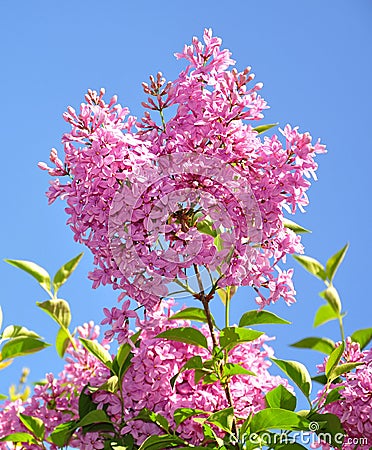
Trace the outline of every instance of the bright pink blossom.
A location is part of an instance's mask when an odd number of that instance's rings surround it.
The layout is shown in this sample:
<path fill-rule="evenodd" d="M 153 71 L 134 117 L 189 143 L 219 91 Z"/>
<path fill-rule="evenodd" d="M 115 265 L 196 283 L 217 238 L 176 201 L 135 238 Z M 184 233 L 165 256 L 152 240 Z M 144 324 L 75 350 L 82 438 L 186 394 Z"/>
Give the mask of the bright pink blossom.
<path fill-rule="evenodd" d="M 66 363 L 64 368 L 57 378 L 52 374 L 46 374 L 46 384 L 35 386 L 33 395 L 23 403 L 19 400 L 13 402 L 7 401 L 3 403 L 0 418 L 0 437 L 17 432 L 28 432 L 17 415 L 21 413 L 43 419 L 47 437 L 58 425 L 74 419 L 78 419 L 78 404 L 80 393 L 88 384 L 99 386 L 105 382 L 110 376 L 109 370 L 83 347 L 78 339 L 76 339 L 77 351 L 70 345 L 67 350 Z M 79 434 L 70 445 L 82 449 L 103 449 L 102 438 L 96 433 L 90 433 L 89 438 Z M 78 336 L 94 340 L 98 338 L 99 328 L 91 322 L 78 328 Z M 22 444 L 22 449 L 37 450 L 39 446 L 32 444 Z M 0 449 L 13 448 L 12 444 L 4 442 L 0 444 Z M 60 447 L 51 444 L 51 449 L 55 450 Z"/>
<path fill-rule="evenodd" d="M 363 363 L 356 367 L 355 371 L 344 374 L 340 383 L 334 384 L 330 387 L 341 387 L 340 391 L 341 399 L 325 405 L 322 411 L 332 413 L 338 416 L 345 431 L 345 436 L 342 448 L 345 450 L 352 450 L 356 448 L 363 450 L 367 450 L 371 448 L 372 444 L 372 349 L 361 351 L 358 343 L 353 343 L 349 337 L 346 341 L 346 347 L 341 360 L 342 363 L 351 362 L 358 362 Z M 319 368 L 324 371 L 326 360 Z M 329 445 L 323 443 L 323 448 L 328 449 Z M 318 393 L 318 396 L 322 395 L 323 390 Z"/>
<path fill-rule="evenodd" d="M 167 329 L 190 325 L 184 321 L 167 319 L 174 314 L 170 309 L 171 303 L 163 303 L 146 319 L 142 320 L 140 324 L 142 330 L 139 347 L 133 349 L 134 354 L 131 365 L 124 378 L 121 392 L 114 393 L 98 390 L 92 397 L 99 409 L 104 408 L 114 424 L 123 434 L 131 433 L 138 444 L 144 441 L 148 435 L 159 433 L 157 425 L 132 420 L 144 407 L 164 415 L 174 426 L 173 413 L 177 408 L 184 407 L 198 408 L 211 412 L 215 412 L 227 406 L 225 393 L 218 383 L 207 385 L 201 383 L 195 384 L 192 371 L 187 371 L 179 376 L 174 389 L 170 386 L 170 380 L 191 356 L 199 355 L 205 360 L 208 356 L 207 351 L 191 345 L 156 338 L 157 334 Z M 64 369 L 56 379 L 52 374 L 47 375 L 47 383 L 43 386 L 37 386 L 32 397 L 25 402 L 5 402 L 0 419 L 0 434 L 5 435 L 15 432 L 26 431 L 17 416 L 19 412 L 41 418 L 45 424 L 47 436 L 60 424 L 78 418 L 78 401 L 80 393 L 87 385 L 99 387 L 111 377 L 110 371 L 101 363 L 84 349 L 77 340 L 78 351 L 69 348 Z M 231 391 L 237 416 L 245 417 L 260 410 L 265 407 L 264 394 L 280 384 L 288 387 L 287 380 L 269 373 L 271 363 L 267 358 L 273 356 L 273 349 L 267 345 L 269 338 L 264 335 L 257 340 L 237 346 L 230 354 L 230 362 L 241 363 L 246 368 L 254 372 L 258 376 L 234 376 L 231 381 Z M 69 445 L 74 448 L 89 449 L 101 449 L 104 440 L 100 434 L 95 432 L 85 434 L 75 433 Z M 190 419 L 185 422 L 180 429 L 182 437 L 191 443 L 200 444 L 203 438 L 202 427 Z M 85 338 L 98 339 L 98 327 L 89 324 L 79 328 L 79 334 Z M 124 398 L 124 416 L 127 424 L 122 423 L 122 407 L 121 398 Z M 203 327 L 203 332 L 211 344 L 210 333 Z M 23 448 L 32 450 L 38 446 L 24 444 Z M 12 448 L 7 443 L 1 443 L 0 449 Z M 108 317 L 116 317 L 116 313 L 110 314 L 106 311 Z"/>
<path fill-rule="evenodd" d="M 209 356 L 206 350 L 193 346 L 173 341 L 167 341 L 155 338 L 157 334 L 167 329 L 188 326 L 187 322 L 167 319 L 173 315 L 167 303 L 163 302 L 147 320 L 141 321 L 141 345 L 135 349 L 132 364 L 125 376 L 122 388 L 125 399 L 125 418 L 127 423 L 122 432 L 132 434 L 137 443 L 142 443 L 147 436 L 159 433 L 159 428 L 155 425 L 131 420 L 145 407 L 165 416 L 173 424 L 173 412 L 180 407 L 196 408 L 214 412 L 228 406 L 224 392 L 218 383 L 207 385 L 200 383 L 195 385 L 193 371 L 187 371 L 180 375 L 173 390 L 169 382 L 191 356 L 199 355 L 205 360 Z M 254 413 L 265 407 L 264 394 L 280 384 L 288 387 L 287 381 L 279 376 L 273 376 L 268 372 L 271 364 L 267 357 L 273 357 L 273 349 L 267 345 L 269 338 L 265 335 L 254 341 L 237 346 L 230 354 L 229 362 L 240 363 L 246 368 L 254 372 L 258 376 L 234 376 L 230 386 L 237 417 L 247 417 L 249 413 Z M 200 443 L 203 437 L 201 426 L 190 419 L 181 426 L 182 436 L 190 442 L 196 444 Z M 101 392 L 94 395 L 101 408 L 108 404 L 108 412 L 112 414 L 114 422 L 121 423 L 121 412 L 117 409 L 115 414 L 115 394 Z M 210 334 L 205 326 L 202 330 L 210 342 Z"/>
<path fill-rule="evenodd" d="M 170 106 L 175 108 L 174 116 L 158 125 L 147 110 L 134 130 L 135 118 L 128 116 L 128 109 L 120 106 L 114 96 L 108 104 L 103 100 L 104 91 L 89 91 L 78 113 L 71 106 L 63 116 L 73 129 L 63 137 L 65 162 L 59 161 L 54 149 L 50 158 L 57 168 L 51 169 L 41 162 L 41 167 L 54 176 L 68 175 L 69 179 L 64 185 L 56 178 L 47 194 L 51 203 L 59 196 L 67 202 L 68 221 L 74 233 L 75 240 L 85 243 L 93 253 L 95 268 L 90 275 L 94 287 L 104 284 L 111 284 L 150 309 L 163 297 L 167 296 L 164 279 L 185 278 L 191 263 L 214 271 L 218 265 L 224 274 L 218 285 L 248 285 L 254 287 L 261 308 L 281 297 L 288 303 L 293 303 L 295 294 L 291 280 L 292 271 L 278 272 L 275 267 L 289 254 L 303 251 L 300 238 L 283 225 L 284 212 L 292 213 L 308 204 L 307 191 L 317 168 L 314 157 L 326 149 L 318 142 L 313 146 L 311 136 L 287 125 L 280 132 L 285 142 L 276 135 L 262 138 L 249 123 L 262 118 L 266 103 L 258 93 L 262 83 L 250 84 L 254 78 L 250 68 L 237 72 L 229 50 L 221 50 L 221 39 L 212 36 L 211 30 L 204 30 L 204 44 L 196 38 L 176 58 L 187 60 L 188 65 L 175 81 L 167 83 L 160 73 L 142 86 L 149 97 L 144 106 L 149 111 L 162 110 Z M 216 250 L 216 243 L 199 229 L 195 221 L 188 228 L 179 216 L 186 205 L 194 207 L 190 198 L 180 203 L 176 211 L 174 194 L 180 196 L 183 189 L 205 195 L 198 200 L 204 209 L 198 221 L 210 220 L 222 235 L 231 228 L 237 231 L 232 242 L 235 254 L 230 254 L 228 247 Z M 252 194 L 252 200 L 245 199 L 245 210 L 254 204 L 257 211 L 248 213 L 248 227 L 241 223 L 241 200 L 234 204 L 238 192 L 229 184 L 217 183 L 219 176 L 197 176 L 197 168 L 203 157 L 219 161 L 216 167 L 226 171 L 234 170 L 238 177 L 240 188 Z M 167 172 L 160 162 L 178 154 L 194 155 L 187 175 L 184 166 L 181 175 L 172 174 L 159 181 L 159 173 Z M 114 236 L 109 231 L 109 220 L 121 231 Z M 166 249 L 155 249 L 163 235 L 167 241 Z M 260 232 L 259 241 L 250 234 L 254 226 Z M 120 191 L 125 204 L 113 201 Z M 252 245 L 247 255 L 247 245 Z"/>

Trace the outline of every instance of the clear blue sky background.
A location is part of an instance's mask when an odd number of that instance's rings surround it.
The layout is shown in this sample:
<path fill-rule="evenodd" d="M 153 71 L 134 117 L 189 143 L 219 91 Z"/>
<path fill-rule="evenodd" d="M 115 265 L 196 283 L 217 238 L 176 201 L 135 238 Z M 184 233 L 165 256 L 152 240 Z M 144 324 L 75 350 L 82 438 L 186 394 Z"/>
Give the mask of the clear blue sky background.
<path fill-rule="evenodd" d="M 314 232 L 304 238 L 307 253 L 323 261 L 348 242 L 351 246 L 347 257 L 335 281 L 347 310 L 346 333 L 372 325 L 372 310 L 369 290 L 371 242 L 371 185 L 372 147 L 371 140 L 372 0 L 325 0 L 197 1 L 129 2 L 124 0 L 96 1 L 30 1 L 4 0 L 0 3 L 1 99 L 0 122 L 2 163 L 1 190 L 2 194 L 1 257 L 34 260 L 54 273 L 60 265 L 80 252 L 82 248 L 73 242 L 61 201 L 48 208 L 44 194 L 50 177 L 36 168 L 37 161 L 48 159 L 50 148 L 54 146 L 61 150 L 60 137 L 68 128 L 61 116 L 68 104 L 78 108 L 87 89 L 105 87 L 109 96 L 117 93 L 122 104 L 128 106 L 134 115 L 141 116 L 141 82 L 160 69 L 171 80 L 183 66 L 172 57 L 195 35 L 201 36 L 204 27 L 212 27 L 215 34 L 222 37 L 224 46 L 232 51 L 240 69 L 251 64 L 257 80 L 264 82 L 263 95 L 272 107 L 266 114 L 266 122 L 290 123 L 310 132 L 328 145 L 329 154 L 319 157 L 319 180 L 310 190 L 311 206 L 297 220 Z M 294 265 L 298 304 L 289 308 L 281 301 L 270 309 L 294 322 L 292 326 L 266 327 L 267 333 L 278 336 L 274 346 L 278 357 L 308 362 L 314 374 L 315 364 L 322 360 L 321 354 L 288 348 L 288 344 L 307 336 L 316 335 L 338 338 L 337 328 L 332 325 L 312 330 L 312 316 L 322 301 L 316 296 L 323 286 L 289 259 L 289 265 Z M 3 308 L 5 325 L 16 323 L 34 329 L 52 343 L 57 327 L 34 303 L 47 299 L 31 277 L 4 263 L 0 263 L 0 302 Z M 72 304 L 74 326 L 88 320 L 101 321 L 102 307 L 116 304 L 116 294 L 108 287 L 93 291 L 86 275 L 92 267 L 92 256 L 86 250 L 83 262 L 60 294 Z M 49 371 L 58 372 L 63 366 L 52 347 L 41 353 L 18 360 L 7 370 L 0 372 L 0 392 L 6 392 L 9 384 L 17 379 L 23 366 L 31 367 L 30 381 L 36 381 Z M 243 311 L 254 308 L 251 291 L 243 290 L 235 296 L 232 307 L 234 321 Z M 218 306 L 217 313 L 222 321 L 221 310 Z"/>

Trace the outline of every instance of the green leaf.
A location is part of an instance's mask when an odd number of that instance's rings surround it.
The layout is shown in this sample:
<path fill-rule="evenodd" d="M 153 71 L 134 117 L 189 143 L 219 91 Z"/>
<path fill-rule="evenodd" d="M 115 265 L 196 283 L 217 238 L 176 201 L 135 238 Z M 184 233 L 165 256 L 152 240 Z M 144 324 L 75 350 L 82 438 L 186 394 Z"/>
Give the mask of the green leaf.
<path fill-rule="evenodd" d="M 39 418 L 22 414 L 23 413 L 19 413 L 19 418 L 26 428 L 34 434 L 34 436 L 42 441 L 44 440 L 45 430 L 45 426 L 43 421 Z"/>
<path fill-rule="evenodd" d="M 240 364 L 234 363 L 225 363 L 223 367 L 223 376 L 226 377 L 230 378 L 231 376 L 240 375 L 248 375 L 255 376 L 257 375 L 253 372 L 245 368 Z"/>
<path fill-rule="evenodd" d="M 227 293 L 225 289 L 219 288 L 220 289 L 216 289 L 216 292 L 220 298 L 224 306 L 225 305 L 226 305 L 228 297 Z"/>
<path fill-rule="evenodd" d="M 232 426 L 234 418 L 234 411 L 232 407 L 230 407 L 212 414 L 206 419 L 207 422 L 212 424 L 229 433 L 231 433 Z"/>
<path fill-rule="evenodd" d="M 92 433 L 92 432 L 103 433 L 109 432 L 110 433 L 114 433 L 115 429 L 112 423 L 110 422 L 100 422 L 98 423 L 94 423 L 87 425 L 86 425 L 82 428 L 83 434 Z"/>
<path fill-rule="evenodd" d="M 121 368 L 127 359 L 132 349 L 132 347 L 127 343 L 120 346 L 117 353 L 117 361 L 120 368 Z M 130 337 L 131 340 L 135 345 L 138 340 L 141 334 L 141 331 L 139 331 Z"/>
<path fill-rule="evenodd" d="M 319 293 L 320 296 L 327 301 L 329 305 L 333 308 L 334 312 L 338 314 L 339 317 L 341 310 L 341 301 L 338 293 L 335 287 L 330 285 L 327 289 Z"/>
<path fill-rule="evenodd" d="M 332 381 L 339 376 L 345 373 L 349 372 L 359 366 L 365 364 L 362 362 L 353 362 L 351 363 L 347 363 L 341 364 L 336 367 L 335 366 L 331 372 L 330 371 L 329 377 Z"/>
<path fill-rule="evenodd" d="M 200 308 L 192 307 L 190 307 L 178 312 L 172 316 L 167 319 L 170 320 L 176 320 L 181 319 L 190 320 L 207 323 L 207 318 L 204 310 Z"/>
<path fill-rule="evenodd" d="M 215 238 L 217 236 L 217 232 L 213 227 L 213 222 L 207 219 L 204 220 L 199 222 L 197 222 L 196 227 L 197 228 L 199 232 L 209 235 Z"/>
<path fill-rule="evenodd" d="M 301 226 L 295 222 L 291 220 L 284 218 L 282 222 L 283 222 L 284 227 L 285 227 L 292 230 L 293 231 L 297 234 L 306 233 L 311 233 L 311 231 Z"/>
<path fill-rule="evenodd" d="M 36 302 L 37 306 L 47 313 L 52 319 L 56 321 L 58 325 L 67 329 L 69 327 L 71 320 L 71 315 L 70 308 L 68 302 L 62 299 L 51 299 L 53 300 L 48 300 L 44 302 Z"/>
<path fill-rule="evenodd" d="M 75 349 L 75 343 L 71 334 L 68 328 L 70 324 L 71 320 L 71 315 L 70 308 L 68 302 L 62 299 L 52 299 L 44 302 L 36 302 L 37 306 L 45 312 L 61 327 L 56 336 L 56 350 L 60 357 L 63 357 L 66 350 L 70 341 Z"/>
<path fill-rule="evenodd" d="M 131 352 L 132 348 L 128 343 L 124 343 L 119 347 L 116 357 L 115 355 L 115 360 L 118 366 L 118 369 L 120 369 L 123 365 L 127 359 Z"/>
<path fill-rule="evenodd" d="M 87 415 L 88 413 L 97 409 L 97 404 L 95 404 L 92 400 L 91 396 L 85 393 L 86 390 L 89 389 L 89 385 L 88 385 L 83 388 L 83 389 L 80 395 L 78 404 L 79 414 L 80 419 L 81 419 Z"/>
<path fill-rule="evenodd" d="M 2 370 L 9 366 L 13 363 L 13 359 L 10 359 L 6 361 L 3 361 L 1 357 L 1 350 L 0 353 L 0 370 Z"/>
<path fill-rule="evenodd" d="M 372 339 L 372 328 L 367 328 L 363 329 L 360 329 L 355 331 L 351 336 L 351 341 L 359 343 L 361 350 L 365 348 L 369 343 Z"/>
<path fill-rule="evenodd" d="M 171 378 L 170 383 L 172 388 L 174 388 L 175 383 L 179 375 L 186 370 L 195 369 L 201 369 L 203 368 L 203 364 L 202 360 L 200 356 L 197 355 L 192 357 L 185 363 L 177 374 Z M 195 384 L 197 384 L 197 381 L 195 381 Z"/>
<path fill-rule="evenodd" d="M 43 289 L 50 294 L 50 290 L 51 284 L 50 277 L 47 271 L 42 267 L 33 262 L 29 261 L 19 260 L 15 260 L 5 259 L 4 261 L 18 268 L 23 270 L 35 278 Z"/>
<path fill-rule="evenodd" d="M 130 366 L 130 363 L 133 356 L 132 350 L 132 346 L 126 343 L 120 346 L 114 359 L 112 363 L 112 370 L 118 377 L 120 381 Z M 136 345 L 142 331 L 139 331 L 130 337 L 130 338 L 134 345 Z"/>
<path fill-rule="evenodd" d="M 161 428 L 166 432 L 169 433 L 170 429 L 170 426 L 168 420 L 160 414 L 152 411 L 146 408 L 143 408 L 139 413 L 137 416 L 130 420 L 142 420 L 146 422 L 150 422 L 154 423 Z"/>
<path fill-rule="evenodd" d="M 212 349 L 212 357 L 216 360 L 223 360 L 225 357 L 223 349 L 220 348 L 222 347 L 217 346 Z"/>
<path fill-rule="evenodd" d="M 271 429 L 298 430 L 304 430 L 308 431 L 309 421 L 305 418 L 289 410 L 278 408 L 267 408 L 269 409 L 264 409 L 256 413 L 253 417 L 250 424 L 250 429 L 251 433 L 257 433 Z"/>
<path fill-rule="evenodd" d="M 104 443 L 104 445 L 103 450 L 113 450 L 114 446 L 113 448 L 112 443 L 113 445 L 112 441 L 105 440 Z M 123 447 L 121 446 L 117 447 L 115 447 L 115 449 L 118 448 L 119 450 L 123 450 Z M 124 450 L 128 450 L 126 449 L 124 448 Z"/>
<path fill-rule="evenodd" d="M 8 325 L 4 330 L 2 334 L 2 337 L 0 341 L 1 342 L 7 339 L 10 339 L 20 337 L 30 337 L 38 339 L 42 339 L 41 338 L 38 334 L 33 331 L 29 330 L 25 327 L 17 325 Z"/>
<path fill-rule="evenodd" d="M 106 437 L 105 441 L 105 446 L 103 450 L 133 450 L 138 447 L 134 447 L 134 440 L 133 436 L 129 434 L 125 434 L 120 438 L 119 442 L 117 442 L 118 438 L 113 438 L 113 441 L 108 441 Z"/>
<path fill-rule="evenodd" d="M 118 445 L 115 443 L 114 442 L 108 443 L 105 442 L 105 446 L 107 443 L 107 447 L 104 447 L 104 450 L 107 448 L 107 449 L 112 450 L 128 450 L 128 448 L 127 446 L 125 447 L 121 445 Z"/>
<path fill-rule="evenodd" d="M 8 435 L 1 438 L 0 437 L 0 442 L 5 442 L 22 443 L 33 444 L 37 444 L 37 442 L 35 438 L 30 434 L 25 432 L 20 432 L 16 433 L 13 433 Z"/>
<path fill-rule="evenodd" d="M 78 428 L 79 427 L 83 427 L 89 425 L 100 423 L 110 423 L 111 425 L 111 421 L 104 410 L 94 410 L 89 412 L 77 423 Z"/>
<path fill-rule="evenodd" d="M 333 307 L 329 304 L 327 302 L 327 304 L 320 306 L 315 314 L 313 326 L 317 327 L 329 321 L 334 320 L 339 318 L 339 314 L 334 311 Z"/>
<path fill-rule="evenodd" d="M 325 374 L 322 374 L 312 377 L 312 380 L 317 382 L 323 385 L 326 385 L 328 382 L 328 380 Z M 341 382 L 341 379 L 339 378 L 333 380 L 334 383 L 338 383 Z"/>
<path fill-rule="evenodd" d="M 296 403 L 297 401 L 295 396 L 287 389 L 283 385 L 279 385 L 273 389 L 266 394 L 265 399 L 266 403 L 269 408 L 277 408 L 294 411 L 296 407 Z"/>
<path fill-rule="evenodd" d="M 286 360 L 282 360 L 274 358 L 270 359 L 288 376 L 289 376 L 305 395 L 308 398 L 311 392 L 312 384 L 311 378 L 306 368 L 303 364 L 296 361 Z"/>
<path fill-rule="evenodd" d="M 178 426 L 186 420 L 191 417 L 192 417 L 203 414 L 210 414 L 207 412 L 199 409 L 189 408 L 179 408 L 174 411 L 173 416 L 175 422 L 177 426 Z"/>
<path fill-rule="evenodd" d="M 326 264 L 326 272 L 328 279 L 332 282 L 335 275 L 338 269 L 344 258 L 350 244 L 346 244 L 345 246 L 330 258 L 328 260 Z"/>
<path fill-rule="evenodd" d="M 237 287 L 235 286 L 227 286 L 224 288 L 220 288 L 216 289 L 216 292 L 220 298 L 224 306 L 227 302 L 230 301 L 237 291 Z"/>
<path fill-rule="evenodd" d="M 325 373 L 328 379 L 332 370 L 336 367 L 340 360 L 344 351 L 345 347 L 345 343 L 343 342 L 342 341 L 341 345 L 334 349 L 332 353 L 330 355 L 326 363 L 325 372 Z"/>
<path fill-rule="evenodd" d="M 167 434 L 160 436 L 151 436 L 145 440 L 139 448 L 139 450 L 162 450 L 174 447 L 178 447 L 181 445 L 187 445 L 185 441 L 174 435 Z"/>
<path fill-rule="evenodd" d="M 319 375 L 312 377 L 312 380 L 317 382 L 323 385 L 327 384 L 328 381 L 326 376 L 324 375 L 326 374 L 322 374 L 320 375 Z"/>
<path fill-rule="evenodd" d="M 111 369 L 112 367 L 112 361 L 110 353 L 100 344 L 96 341 L 94 341 L 80 337 L 79 339 L 82 344 L 87 350 L 107 367 L 107 368 Z"/>
<path fill-rule="evenodd" d="M 315 276 L 320 279 L 324 281 L 327 279 L 324 266 L 318 261 L 315 259 L 311 257 L 303 255 L 293 255 L 293 258 L 303 266 L 307 271 Z"/>
<path fill-rule="evenodd" d="M 221 330 L 219 339 L 221 348 L 229 351 L 238 345 L 245 342 L 249 342 L 254 340 L 261 336 L 261 335 L 265 333 L 254 330 L 241 327 L 227 327 Z"/>
<path fill-rule="evenodd" d="M 53 280 L 54 292 L 55 296 L 61 286 L 65 283 L 72 273 L 76 268 L 79 262 L 83 255 L 83 253 L 80 253 L 79 255 L 75 257 L 65 264 L 59 269 L 55 275 Z"/>
<path fill-rule="evenodd" d="M 338 392 L 343 389 L 344 389 L 344 386 L 337 386 L 328 392 L 324 405 L 326 405 L 336 401 L 340 399 L 341 397 L 340 393 Z"/>
<path fill-rule="evenodd" d="M 202 384 L 211 384 L 215 383 L 219 380 L 218 376 L 214 373 L 206 373 L 204 377 L 202 379 Z"/>
<path fill-rule="evenodd" d="M 208 345 L 206 337 L 198 330 L 194 328 L 190 327 L 179 327 L 181 328 L 170 329 L 163 332 L 156 336 L 158 338 L 162 338 L 175 341 L 197 346 L 203 348 L 208 349 Z"/>
<path fill-rule="evenodd" d="M 65 328 L 61 327 L 58 331 L 56 336 L 55 347 L 56 345 L 56 350 L 58 354 L 62 359 L 68 347 L 70 340 L 71 337 L 69 333 Z"/>
<path fill-rule="evenodd" d="M 61 424 L 56 427 L 50 435 L 49 438 L 54 444 L 60 447 L 62 447 L 67 446 L 73 434 L 77 427 L 77 422 L 73 420 L 73 421 L 66 422 Z"/>
<path fill-rule="evenodd" d="M 1 352 L 1 356 L 2 360 L 22 356 L 33 353 L 37 352 L 45 348 L 50 346 L 50 344 L 35 338 L 27 337 L 19 337 L 13 339 L 6 343 L 4 345 Z"/>
<path fill-rule="evenodd" d="M 112 393 L 117 393 L 117 392 L 119 388 L 119 380 L 117 376 L 115 375 L 113 375 L 103 384 L 99 387 L 99 390 L 103 390 Z"/>
<path fill-rule="evenodd" d="M 0 401 L 3 400 L 9 399 L 8 398 L 8 396 L 3 394 L 0 394 Z"/>
<path fill-rule="evenodd" d="M 252 311 L 245 312 L 240 319 L 239 323 L 239 327 L 249 326 L 259 324 L 290 324 L 291 322 L 281 318 L 275 314 L 269 311 L 261 310 L 263 311 L 251 310 Z"/>
<path fill-rule="evenodd" d="M 290 345 L 293 347 L 300 348 L 304 348 L 316 350 L 327 355 L 329 355 L 333 351 L 335 347 L 335 343 L 330 339 L 326 338 L 313 337 L 309 337 L 301 340 Z"/>
<path fill-rule="evenodd" d="M 278 123 L 267 124 L 258 126 L 254 128 L 253 127 L 253 131 L 255 131 L 259 134 L 261 134 L 277 126 L 280 123 L 276 122 Z"/>
<path fill-rule="evenodd" d="M 205 423 L 204 424 L 204 418 L 202 422 L 197 421 L 197 418 L 195 418 L 194 421 L 198 422 L 202 425 L 204 437 L 208 442 L 212 441 L 212 445 L 217 444 L 217 448 L 223 448 L 224 443 L 222 439 L 218 437 L 214 430 L 213 429 L 209 424 Z M 208 444 L 207 448 L 213 448 L 215 447 L 210 447 Z"/>
<path fill-rule="evenodd" d="M 220 235 L 217 235 L 214 239 L 214 244 L 216 247 L 218 251 L 222 251 L 223 247 L 223 241 Z"/>

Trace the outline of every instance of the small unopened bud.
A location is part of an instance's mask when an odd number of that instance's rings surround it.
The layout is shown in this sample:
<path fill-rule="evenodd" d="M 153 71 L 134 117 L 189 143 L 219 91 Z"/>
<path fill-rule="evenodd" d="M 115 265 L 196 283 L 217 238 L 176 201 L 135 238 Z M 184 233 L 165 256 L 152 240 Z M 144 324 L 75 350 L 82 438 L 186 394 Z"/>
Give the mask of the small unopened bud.
<path fill-rule="evenodd" d="M 263 88 L 263 84 L 264 83 L 260 82 L 256 84 L 254 88 L 255 90 L 259 90 Z"/>
<path fill-rule="evenodd" d="M 58 158 L 57 150 L 54 148 L 52 148 L 50 154 L 49 158 L 52 163 L 55 163 Z"/>
<path fill-rule="evenodd" d="M 111 99 L 109 104 L 108 107 L 111 108 L 116 102 L 117 104 L 117 95 L 114 95 Z"/>
<path fill-rule="evenodd" d="M 49 169 L 48 165 L 44 162 L 38 162 L 37 166 L 42 170 L 46 170 L 45 171 Z"/>

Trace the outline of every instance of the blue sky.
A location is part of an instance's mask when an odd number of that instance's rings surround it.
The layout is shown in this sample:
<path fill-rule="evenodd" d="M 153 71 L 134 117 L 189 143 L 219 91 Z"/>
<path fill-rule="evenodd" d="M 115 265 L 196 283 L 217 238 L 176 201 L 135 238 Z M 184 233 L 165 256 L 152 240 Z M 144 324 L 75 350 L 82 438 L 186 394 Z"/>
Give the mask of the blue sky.
<path fill-rule="evenodd" d="M 67 0 L 63 2 L 3 0 L 0 5 L 1 93 L 2 100 L 1 119 L 3 167 L 1 176 L 2 208 L 0 257 L 33 260 L 54 273 L 60 265 L 83 250 L 73 242 L 61 201 L 48 208 L 44 194 L 50 178 L 35 167 L 38 161 L 47 161 L 51 146 L 61 150 L 60 137 L 68 128 L 61 116 L 68 104 L 78 108 L 87 89 L 105 87 L 108 95 L 117 94 L 121 103 L 128 106 L 133 114 L 141 116 L 141 82 L 160 69 L 168 79 L 175 78 L 182 65 L 172 56 L 196 35 L 201 36 L 205 27 L 212 27 L 215 34 L 223 38 L 223 45 L 231 50 L 240 70 L 251 64 L 257 80 L 264 83 L 262 94 L 272 108 L 266 112 L 265 123 L 278 122 L 283 126 L 288 123 L 321 138 L 330 152 L 319 157 L 318 181 L 310 190 L 310 205 L 297 221 L 314 232 L 304 238 L 307 253 L 323 261 L 349 241 L 351 249 L 335 280 L 346 310 L 346 333 L 372 325 L 372 309 L 368 289 L 370 275 L 371 186 L 372 146 L 370 139 L 372 92 L 371 81 L 372 59 L 372 4 L 369 0 L 347 1 L 323 0 L 301 1 L 295 0 L 237 1 L 228 3 L 214 0 L 197 1 L 129 2 L 114 0 L 108 2 Z M 278 358 L 296 359 L 309 364 L 314 374 L 316 364 L 322 360 L 321 354 L 287 348 L 289 344 L 306 336 L 319 335 L 338 339 L 337 328 L 332 325 L 313 330 L 311 325 L 314 312 L 323 303 L 316 295 L 323 287 L 289 258 L 289 266 L 294 265 L 298 303 L 290 308 L 280 302 L 270 309 L 294 322 L 291 327 L 278 326 L 265 328 L 269 334 L 278 336 L 273 344 Z M 5 263 L 0 263 L 0 303 L 4 312 L 4 324 L 21 324 L 35 330 L 52 343 L 57 327 L 34 304 L 47 298 L 31 278 Z M 108 287 L 93 291 L 86 275 L 92 267 L 92 256 L 86 251 L 80 266 L 60 294 L 71 303 L 74 326 L 89 320 L 100 321 L 102 307 L 116 304 L 116 294 Z M 10 383 L 17 380 L 23 365 L 31 368 L 30 381 L 39 380 L 47 372 L 57 372 L 63 367 L 53 347 L 41 353 L 18 360 L 7 370 L 0 372 L 0 392 L 6 392 Z M 244 310 L 253 309 L 252 294 L 246 289 L 235 296 L 232 307 L 235 322 Z"/>

